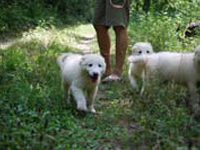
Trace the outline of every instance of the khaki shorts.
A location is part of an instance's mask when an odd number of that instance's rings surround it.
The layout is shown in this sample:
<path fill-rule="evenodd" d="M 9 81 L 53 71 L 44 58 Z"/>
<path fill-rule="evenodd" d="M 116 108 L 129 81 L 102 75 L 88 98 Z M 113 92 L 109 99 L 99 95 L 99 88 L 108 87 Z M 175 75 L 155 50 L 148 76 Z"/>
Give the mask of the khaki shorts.
<path fill-rule="evenodd" d="M 93 24 L 96 25 L 104 25 L 109 27 L 112 26 L 121 26 L 126 27 L 128 26 L 129 18 L 129 8 L 130 4 L 129 0 L 112 0 L 113 4 L 121 5 L 122 6 L 124 2 L 126 2 L 123 8 L 114 8 L 112 4 L 111 5 L 110 0 L 96 0 L 95 11 L 93 20 Z"/>

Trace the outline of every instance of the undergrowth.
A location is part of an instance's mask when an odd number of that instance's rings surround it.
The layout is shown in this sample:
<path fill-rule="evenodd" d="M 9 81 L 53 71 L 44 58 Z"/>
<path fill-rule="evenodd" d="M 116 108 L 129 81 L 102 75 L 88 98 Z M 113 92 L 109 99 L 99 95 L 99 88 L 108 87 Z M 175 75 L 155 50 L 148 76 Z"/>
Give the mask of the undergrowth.
<path fill-rule="evenodd" d="M 61 81 L 59 68 L 55 60 L 59 54 L 65 52 L 83 53 L 76 46 L 80 44 L 80 40 L 94 31 L 91 25 L 85 25 L 80 27 L 57 29 L 53 27 L 47 29 L 40 27 L 23 34 L 23 37 L 0 49 L 0 134 L 0 149 L 72 149 L 76 150 L 87 149 L 103 150 L 112 149 L 188 149 L 192 144 L 193 149 L 200 149 L 200 126 L 198 121 L 194 119 L 188 107 L 186 107 L 187 93 L 185 87 L 172 83 L 166 85 L 157 83 L 147 90 L 144 95 L 140 95 L 132 89 L 127 78 L 127 64 L 124 68 L 123 81 L 117 83 L 101 84 L 96 104 L 97 114 L 80 114 L 71 106 L 66 104 L 63 98 L 63 92 L 61 88 Z M 130 24 L 129 30 L 131 42 L 144 41 L 144 39 L 152 43 L 153 47 L 158 51 L 165 50 L 173 50 L 189 52 L 193 50 L 198 44 L 199 36 L 179 41 L 173 33 L 171 23 L 167 21 L 163 21 L 153 17 L 145 21 L 134 22 Z M 98 50 L 96 40 L 92 40 L 92 52 L 97 53 Z M 156 30 L 147 28 L 146 26 L 152 26 L 157 23 L 161 24 Z M 170 26 L 167 31 L 165 26 Z"/>

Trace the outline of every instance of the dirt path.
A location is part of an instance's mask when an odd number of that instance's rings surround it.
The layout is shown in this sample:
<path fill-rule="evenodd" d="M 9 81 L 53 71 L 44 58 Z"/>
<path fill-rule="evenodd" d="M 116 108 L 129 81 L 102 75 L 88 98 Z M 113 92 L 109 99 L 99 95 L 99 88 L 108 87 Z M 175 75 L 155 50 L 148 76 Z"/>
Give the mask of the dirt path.
<path fill-rule="evenodd" d="M 0 49 L 5 49 L 13 44 L 17 39 L 7 39 L 3 40 L 0 40 Z"/>
<path fill-rule="evenodd" d="M 76 48 L 78 49 L 85 54 L 94 52 L 93 48 L 92 50 L 92 46 L 96 41 L 96 35 L 94 34 L 90 36 L 86 36 L 80 37 L 80 39 L 75 42 L 77 43 Z M 95 52 L 97 50 L 96 48 Z"/>
<path fill-rule="evenodd" d="M 5 37 L 2 39 L 0 39 L 0 49 L 6 49 L 16 43 L 25 42 L 36 41 L 41 42 L 41 43 L 44 47 L 48 48 L 47 46 L 53 42 L 55 42 L 59 44 L 60 45 L 66 46 L 73 50 L 86 54 L 89 53 L 99 53 L 99 49 L 96 36 L 96 32 L 91 24 L 86 24 L 84 25 L 80 25 L 76 27 L 68 27 L 61 29 L 54 28 L 46 30 L 46 29 L 39 27 L 29 31 L 28 32 L 24 32 L 21 37 L 14 38 L 10 37 Z M 114 40 L 112 30 L 110 30 L 111 40 L 111 49 L 114 49 Z"/>

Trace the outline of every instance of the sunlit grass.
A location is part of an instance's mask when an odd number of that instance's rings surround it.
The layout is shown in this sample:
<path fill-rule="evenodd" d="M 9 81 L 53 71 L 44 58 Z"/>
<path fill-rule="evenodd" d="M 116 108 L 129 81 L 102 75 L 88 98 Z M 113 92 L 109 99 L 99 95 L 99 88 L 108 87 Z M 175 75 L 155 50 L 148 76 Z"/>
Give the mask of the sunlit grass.
<path fill-rule="evenodd" d="M 0 134 L 0 148 L 5 149 L 73 149 L 77 150 L 92 149 L 147 149 L 170 149 L 187 148 L 187 143 L 192 141 L 196 150 L 200 147 L 199 143 L 200 139 L 199 134 L 200 128 L 199 124 L 192 116 L 185 103 L 187 96 L 186 88 L 172 83 L 166 85 L 157 83 L 147 90 L 144 95 L 140 95 L 132 89 L 127 78 L 127 65 L 124 66 L 123 81 L 118 83 L 101 84 L 96 104 L 97 114 L 88 114 L 84 115 L 80 114 L 70 106 L 66 105 L 61 87 L 61 81 L 59 68 L 55 60 L 59 54 L 65 52 L 87 53 L 89 48 L 90 52 L 95 53 L 99 53 L 94 28 L 89 24 L 64 28 L 43 28 L 39 27 L 24 33 L 20 39 L 14 40 L 0 51 Z M 130 35 L 130 41 L 140 41 L 142 38 L 133 37 L 136 31 L 138 35 L 144 35 L 144 33 L 135 30 L 134 24 L 129 27 Z M 183 49 L 182 44 L 174 38 L 170 46 L 171 49 Z M 115 53 L 114 44 L 115 39 L 113 30 L 111 28 L 110 33 L 112 37 L 112 53 Z M 197 45 L 196 39 L 194 43 L 188 40 L 188 49 Z M 157 38 L 153 34 L 148 38 L 153 40 Z M 152 46 L 159 47 L 154 40 Z M 84 49 L 81 45 L 85 45 L 88 48 Z M 144 26 L 143 21 L 140 25 Z"/>

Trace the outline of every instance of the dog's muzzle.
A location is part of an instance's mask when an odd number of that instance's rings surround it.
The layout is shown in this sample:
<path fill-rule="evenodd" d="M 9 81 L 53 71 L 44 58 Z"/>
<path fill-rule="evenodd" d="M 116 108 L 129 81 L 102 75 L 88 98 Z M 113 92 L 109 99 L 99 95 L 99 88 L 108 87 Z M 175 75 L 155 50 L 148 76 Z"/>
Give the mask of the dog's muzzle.
<path fill-rule="evenodd" d="M 90 76 L 92 80 L 92 82 L 96 83 L 98 79 L 99 75 L 98 73 L 94 73 Z"/>

